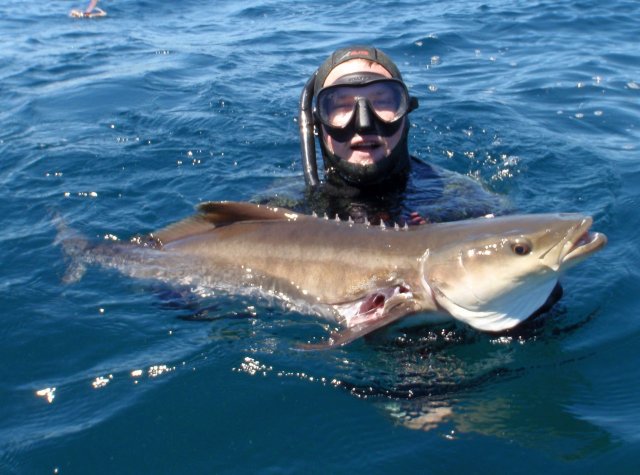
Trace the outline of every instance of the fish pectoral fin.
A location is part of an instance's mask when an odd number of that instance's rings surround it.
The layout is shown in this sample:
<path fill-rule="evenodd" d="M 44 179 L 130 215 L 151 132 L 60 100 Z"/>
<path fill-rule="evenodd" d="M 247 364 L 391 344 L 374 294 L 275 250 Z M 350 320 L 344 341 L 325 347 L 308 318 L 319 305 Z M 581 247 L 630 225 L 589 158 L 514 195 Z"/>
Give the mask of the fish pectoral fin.
<path fill-rule="evenodd" d="M 166 244 L 183 238 L 207 232 L 213 229 L 243 221 L 288 220 L 297 220 L 303 216 L 284 208 L 276 208 L 257 204 L 234 202 L 203 202 L 197 208 L 198 214 L 194 215 L 151 234 L 153 238 L 162 244 Z"/>
<path fill-rule="evenodd" d="M 376 314 L 369 319 L 363 321 L 353 326 L 337 332 L 333 332 L 327 340 L 319 343 L 310 343 L 298 345 L 299 349 L 312 350 L 322 350 L 345 346 L 353 341 L 390 324 L 409 314 L 416 312 L 418 310 L 417 305 L 410 293 L 402 293 L 393 296 L 386 300 L 382 313 Z"/>

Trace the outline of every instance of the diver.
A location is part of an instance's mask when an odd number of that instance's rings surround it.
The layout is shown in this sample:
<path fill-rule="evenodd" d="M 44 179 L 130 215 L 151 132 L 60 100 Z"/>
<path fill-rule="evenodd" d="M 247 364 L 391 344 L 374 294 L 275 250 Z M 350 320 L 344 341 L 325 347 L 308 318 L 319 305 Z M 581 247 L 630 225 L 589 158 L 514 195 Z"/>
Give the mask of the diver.
<path fill-rule="evenodd" d="M 97 7 L 98 0 L 90 0 L 90 3 L 84 11 L 75 9 L 72 9 L 69 14 L 70 17 L 75 18 L 91 18 L 102 17 L 107 15 L 107 13 L 99 7 Z"/>
<path fill-rule="evenodd" d="M 428 221 L 449 221 L 509 212 L 509 205 L 500 197 L 487 191 L 470 178 L 442 169 L 411 156 L 408 149 L 409 121 L 407 115 L 418 107 L 418 100 L 411 96 L 395 63 L 383 52 L 371 46 L 350 46 L 336 50 L 326 59 L 307 81 L 300 98 L 299 123 L 303 169 L 307 188 L 307 200 L 314 211 L 357 221 L 422 224 Z M 558 284 L 547 301 L 534 315 L 546 312 L 562 297 L 562 286 Z M 315 148 L 315 136 L 318 136 L 324 167 L 324 182 L 319 178 Z"/>
<path fill-rule="evenodd" d="M 307 201 L 313 211 L 360 221 L 420 224 L 428 221 L 447 221 L 503 212 L 505 205 L 502 198 L 487 191 L 470 178 L 438 168 L 410 155 L 408 145 L 410 125 L 408 115 L 418 107 L 418 100 L 410 95 L 397 66 L 383 51 L 370 46 L 349 46 L 333 52 L 308 79 L 300 98 L 299 122 L 303 168 L 307 189 Z M 324 179 L 319 178 L 315 142 L 316 135 L 320 146 L 324 169 Z"/>

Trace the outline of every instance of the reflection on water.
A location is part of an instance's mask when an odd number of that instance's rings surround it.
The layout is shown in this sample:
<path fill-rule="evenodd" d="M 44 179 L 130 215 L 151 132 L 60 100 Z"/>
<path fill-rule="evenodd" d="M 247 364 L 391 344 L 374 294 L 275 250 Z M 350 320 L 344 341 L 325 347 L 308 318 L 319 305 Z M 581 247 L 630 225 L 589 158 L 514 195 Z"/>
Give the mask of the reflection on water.
<path fill-rule="evenodd" d="M 585 379 L 579 370 L 595 357 L 588 353 L 571 354 L 565 351 L 562 338 L 582 328 L 590 319 L 589 315 L 571 325 L 566 323 L 567 313 L 561 309 L 554 314 L 546 314 L 516 334 L 490 336 L 454 325 L 438 329 L 420 328 L 409 331 L 396 329 L 383 330 L 345 348 L 329 352 L 300 352 L 291 348 L 303 333 L 314 332 L 314 323 L 253 322 L 252 343 L 246 343 L 250 350 L 233 371 L 270 378 L 292 378 L 340 391 L 379 407 L 391 422 L 407 429 L 422 431 L 433 431 L 445 439 L 456 440 L 478 434 L 497 438 L 551 454 L 556 458 L 571 460 L 606 451 L 615 446 L 617 440 L 602 426 L 588 421 L 571 407 L 583 396 Z M 268 338 L 273 331 L 278 338 Z"/>

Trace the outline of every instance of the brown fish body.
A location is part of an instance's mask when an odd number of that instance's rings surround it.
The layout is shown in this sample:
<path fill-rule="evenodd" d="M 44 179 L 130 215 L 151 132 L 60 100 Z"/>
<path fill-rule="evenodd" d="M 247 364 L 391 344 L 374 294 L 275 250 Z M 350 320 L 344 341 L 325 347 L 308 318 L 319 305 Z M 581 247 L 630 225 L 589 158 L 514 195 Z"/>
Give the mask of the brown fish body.
<path fill-rule="evenodd" d="M 200 213 L 153 234 L 153 245 L 143 249 L 130 246 L 99 246 L 85 253 L 91 261 L 115 267 L 130 275 L 182 282 L 199 282 L 233 292 L 249 289 L 335 319 L 347 329 L 330 340 L 329 346 L 341 345 L 410 314 L 428 312 L 449 316 L 484 331 L 499 331 L 511 328 L 527 318 L 544 303 L 557 282 L 559 272 L 604 246 L 607 237 L 598 233 L 590 233 L 591 217 L 575 214 L 545 214 L 499 217 L 417 226 L 411 228 L 383 227 L 305 216 L 283 209 L 275 209 L 244 203 L 205 203 L 199 207 Z"/>
<path fill-rule="evenodd" d="M 238 269 L 246 274 L 245 282 L 254 279 L 279 291 L 295 292 L 315 303 L 331 305 L 353 301 L 374 289 L 405 283 L 417 288 L 420 280 L 419 271 L 419 262 L 426 249 L 407 237 L 408 231 L 381 230 L 377 227 L 351 223 L 304 217 L 295 220 L 247 221 L 212 229 L 204 233 L 164 245 L 164 249 L 169 252 L 182 252 L 199 257 L 213 268 L 221 266 Z"/>

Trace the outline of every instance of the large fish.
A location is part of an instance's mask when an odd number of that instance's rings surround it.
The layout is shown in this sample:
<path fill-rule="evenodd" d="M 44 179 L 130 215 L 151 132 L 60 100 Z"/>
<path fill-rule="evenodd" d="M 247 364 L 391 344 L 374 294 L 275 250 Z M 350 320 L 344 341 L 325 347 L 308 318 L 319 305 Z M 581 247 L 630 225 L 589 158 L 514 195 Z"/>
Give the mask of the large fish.
<path fill-rule="evenodd" d="M 539 214 L 484 218 L 401 228 L 369 225 L 302 215 L 288 210 L 235 202 L 210 202 L 199 205 L 199 213 L 144 238 L 137 237 L 126 243 L 119 242 L 91 245 L 82 239 L 68 238 L 60 240 L 68 253 L 83 264 L 96 263 L 116 268 L 132 276 L 224 289 L 232 293 L 254 292 L 283 301 L 288 307 L 334 319 L 343 329 L 321 344 L 307 347 L 340 346 L 409 315 L 417 314 L 456 319 L 479 330 L 493 332 L 510 329 L 526 319 L 543 305 L 556 285 L 561 272 L 604 246 L 607 240 L 603 234 L 590 232 L 592 218 L 578 214 Z"/>

